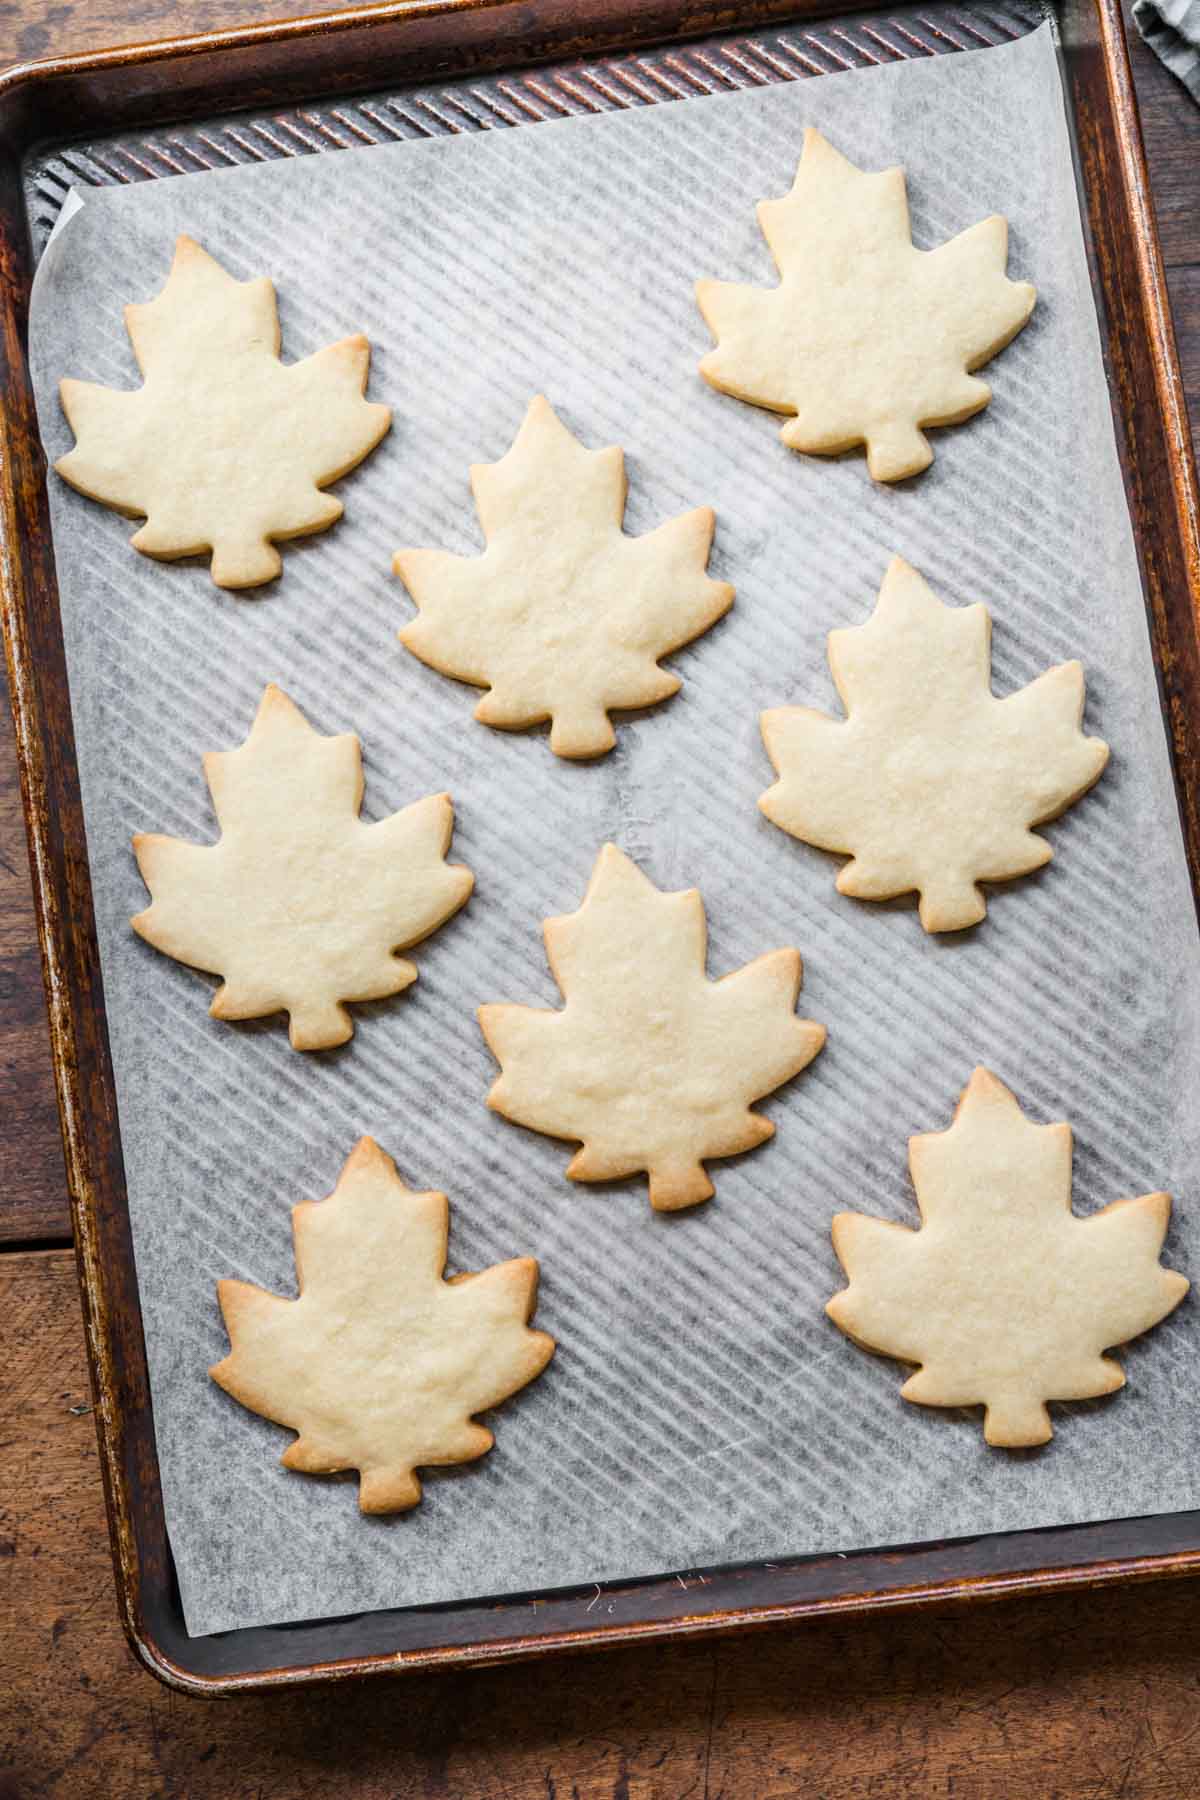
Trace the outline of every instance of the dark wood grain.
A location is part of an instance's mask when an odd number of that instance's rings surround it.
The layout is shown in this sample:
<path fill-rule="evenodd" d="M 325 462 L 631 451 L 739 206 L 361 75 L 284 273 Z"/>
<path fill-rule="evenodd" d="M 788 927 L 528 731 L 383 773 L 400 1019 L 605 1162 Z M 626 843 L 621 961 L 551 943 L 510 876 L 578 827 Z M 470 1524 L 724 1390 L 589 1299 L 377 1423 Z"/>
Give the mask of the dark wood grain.
<path fill-rule="evenodd" d="M 0 1633 L 7 1684 L 0 1691 L 0 1800 L 103 1795 L 114 1800 L 335 1796 L 366 1800 L 424 1795 L 555 1800 L 800 1800 L 955 1796 L 955 1800 L 1183 1799 L 1200 1791 L 1200 1726 L 1196 1722 L 1200 1618 L 1194 1585 L 1177 1584 L 992 1607 L 973 1614 L 853 1621 L 707 1646 L 580 1658 L 557 1665 L 209 1705 L 162 1691 L 126 1654 L 116 1616 L 91 1417 L 85 1413 L 86 1379 L 73 1264 L 66 1252 L 0 1256 L 0 1308 L 7 1361 L 0 1378 Z M 8 721 L 0 730 L 0 1239 L 63 1238 L 69 1230 Z M 1200 420 L 1200 112 L 1138 45 L 1134 58 L 1193 429 Z M 0 61 L 272 15 L 283 0 L 191 0 L 185 5 L 109 0 L 73 5 L 0 4 Z"/>
<path fill-rule="evenodd" d="M 1193 442 L 1200 445 L 1200 258 L 1189 264 L 1168 269 L 1168 285 L 1188 404 Z M 1200 252 L 1200 143 L 1195 149 L 1196 167 L 1193 183 L 1196 193 L 1193 203 L 1193 232 L 1197 241 L 1194 247 Z M 1200 132 L 1200 111 L 1197 116 Z"/>
<path fill-rule="evenodd" d="M 148 41 L 235 26 L 259 19 L 306 17 L 337 10 L 337 0 L 0 0 L 0 69 L 24 60 Z"/>
<path fill-rule="evenodd" d="M 6 701 L 0 705 L 0 1243 L 69 1238 L 69 1222 L 36 925 L 34 920 L 26 841 L 10 714 Z"/>
<path fill-rule="evenodd" d="M 1153 184 L 1155 207 L 1164 261 L 1168 269 L 1200 262 L 1200 112 L 1177 80 L 1143 44 L 1130 21 L 1128 28 L 1144 141 Z M 1191 338 L 1193 391 L 1200 374 L 1196 359 L 1200 351 L 1200 343 Z"/>

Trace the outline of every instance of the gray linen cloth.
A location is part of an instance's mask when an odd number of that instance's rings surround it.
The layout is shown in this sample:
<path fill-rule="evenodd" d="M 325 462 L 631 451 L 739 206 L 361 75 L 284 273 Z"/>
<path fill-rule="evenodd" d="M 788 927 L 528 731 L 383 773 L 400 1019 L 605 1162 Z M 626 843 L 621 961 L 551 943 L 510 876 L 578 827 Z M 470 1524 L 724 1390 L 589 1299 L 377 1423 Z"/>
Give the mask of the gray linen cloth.
<path fill-rule="evenodd" d="M 1142 36 L 1150 47 L 1185 86 L 1196 100 L 1200 103 L 1200 0 L 1134 0 L 1133 11 L 1135 21 Z"/>

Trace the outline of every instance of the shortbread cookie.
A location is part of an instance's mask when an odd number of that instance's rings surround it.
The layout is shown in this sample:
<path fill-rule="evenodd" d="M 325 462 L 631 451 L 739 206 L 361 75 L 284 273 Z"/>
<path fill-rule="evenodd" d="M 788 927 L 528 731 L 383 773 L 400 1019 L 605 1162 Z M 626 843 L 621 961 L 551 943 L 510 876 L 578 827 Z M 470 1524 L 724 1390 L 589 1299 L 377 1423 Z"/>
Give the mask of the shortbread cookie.
<path fill-rule="evenodd" d="M 851 1284 L 828 1303 L 827 1313 L 848 1336 L 866 1348 L 919 1366 L 901 1390 L 904 1398 L 932 1407 L 985 1406 L 984 1435 L 993 1446 L 1018 1447 L 1042 1444 L 1053 1435 L 1046 1401 L 1083 1399 L 1113 1392 L 1125 1383 L 1121 1367 L 1101 1353 L 1150 1329 L 1181 1301 L 1190 1283 L 1158 1262 L 1170 1215 L 1170 1195 L 1160 1192 L 1118 1201 L 1083 1219 L 1071 1211 L 1072 1131 L 1065 1122 L 1039 1127 L 1026 1119 L 1012 1093 L 988 1071 L 978 1067 L 963 1093 L 950 1129 L 909 1139 L 910 1167 L 923 1223 L 918 1231 L 855 1213 L 836 1215 L 832 1241 Z"/>
<path fill-rule="evenodd" d="M 780 778 L 758 801 L 763 812 L 785 831 L 816 846 L 852 856 L 836 881 L 840 892 L 872 901 L 919 890 L 921 922 L 928 932 L 959 930 L 983 919 L 988 906 L 976 883 L 1018 877 L 1052 860 L 1052 847 L 1029 828 L 1057 817 L 1098 779 L 1109 757 L 1106 743 L 1083 735 L 1084 677 L 1078 661 L 1056 666 L 1016 693 L 998 700 L 990 689 L 990 615 L 981 604 L 958 609 L 943 605 L 916 571 L 897 557 L 889 566 L 873 617 L 863 625 L 829 634 L 829 665 L 848 716 L 843 721 L 800 707 L 780 707 L 760 716 L 764 742 Z"/>
<path fill-rule="evenodd" d="M 445 674 L 488 689 L 474 716 L 490 726 L 514 730 L 550 719 L 550 746 L 562 758 L 584 758 L 604 754 L 616 743 L 609 711 L 646 706 L 676 693 L 682 680 L 658 666 L 658 659 L 704 632 L 732 604 L 734 588 L 705 574 L 714 527 L 712 509 L 701 507 L 636 538 L 622 531 L 626 492 L 623 452 L 616 447 L 590 452 L 561 424 L 545 397 L 535 397 L 510 452 L 498 463 L 471 467 L 472 490 L 488 547 L 480 557 L 465 557 L 427 548 L 398 550 L 393 563 L 420 612 L 400 633 L 401 640 L 418 658 Z"/>
<path fill-rule="evenodd" d="M 211 552 L 211 576 L 219 587 L 251 588 L 278 576 L 281 564 L 274 542 L 322 531 L 342 515 L 342 502 L 321 490 L 360 462 L 389 429 L 390 409 L 364 400 L 371 346 L 361 334 L 344 339 L 295 364 L 283 365 L 274 288 L 266 277 L 239 283 L 189 237 L 179 237 L 169 280 L 155 300 L 125 307 L 125 322 L 145 384 L 132 392 L 67 378 L 60 385 L 61 403 L 78 442 L 54 467 L 81 492 L 145 523 L 130 540 L 137 550 L 164 560 Z"/>
<path fill-rule="evenodd" d="M 832 455 L 865 442 L 869 472 L 878 482 L 902 479 L 926 468 L 935 454 L 920 427 L 960 423 L 987 405 L 992 390 L 971 373 L 1002 349 L 1027 322 L 1036 300 L 1033 286 L 1006 278 L 1007 223 L 1000 215 L 987 218 L 930 253 L 916 249 L 911 241 L 904 171 L 896 166 L 876 175 L 858 171 L 815 130 L 808 129 L 794 187 L 784 199 L 759 203 L 758 219 L 781 274 L 780 286 L 770 290 L 708 280 L 697 283 L 698 304 L 718 343 L 699 366 L 711 386 L 755 405 L 795 416 L 780 430 L 783 443 L 798 451 Z"/>
<path fill-rule="evenodd" d="M 706 917 L 698 890 L 662 894 L 619 849 L 609 843 L 601 850 L 582 907 L 575 914 L 546 921 L 544 933 L 550 965 L 567 1002 L 560 1012 L 513 1005 L 485 1005 L 478 1010 L 482 1031 L 503 1070 L 490 1092 L 488 1106 L 532 1130 L 583 1143 L 566 1171 L 576 1181 L 598 1181 L 648 1171 L 650 1204 L 657 1210 L 678 1210 L 705 1200 L 714 1192 L 702 1160 L 749 1150 L 773 1135 L 774 1126 L 750 1107 L 812 1062 L 825 1041 L 825 1027 L 795 1016 L 802 962 L 796 949 L 779 949 L 714 982 L 706 976 Z"/>
<path fill-rule="evenodd" d="M 468 869 L 444 861 L 454 825 L 450 796 L 433 794 L 374 824 L 359 818 L 363 787 L 359 739 L 351 734 L 323 738 L 276 686 L 267 687 L 247 741 L 235 751 L 207 754 L 202 761 L 222 834 L 216 845 L 203 846 L 159 835 L 137 835 L 132 845 L 154 904 L 131 920 L 134 930 L 165 954 L 225 978 L 209 1009 L 216 1019 L 238 1020 L 287 1011 L 293 1048 L 310 1051 L 340 1044 L 353 1035 L 353 1021 L 341 1002 L 379 999 L 400 992 L 418 978 L 414 965 L 394 953 L 429 935 L 466 901 L 474 881 Z"/>
<path fill-rule="evenodd" d="M 299 1299 L 289 1300 L 236 1279 L 220 1281 L 217 1289 L 232 1352 L 209 1371 L 214 1380 L 245 1407 L 300 1434 L 280 1458 L 287 1468 L 317 1475 L 357 1469 L 362 1512 L 385 1513 L 412 1509 L 423 1496 L 416 1468 L 464 1463 L 491 1450 L 494 1436 L 472 1416 L 495 1406 L 539 1375 L 554 1353 L 554 1339 L 527 1326 L 536 1301 L 538 1263 L 526 1257 L 444 1280 L 449 1220 L 447 1197 L 441 1192 L 413 1193 L 401 1181 L 393 1162 L 370 1138 L 363 1138 L 352 1153 L 331 1196 L 294 1207 L 292 1216 Z"/>

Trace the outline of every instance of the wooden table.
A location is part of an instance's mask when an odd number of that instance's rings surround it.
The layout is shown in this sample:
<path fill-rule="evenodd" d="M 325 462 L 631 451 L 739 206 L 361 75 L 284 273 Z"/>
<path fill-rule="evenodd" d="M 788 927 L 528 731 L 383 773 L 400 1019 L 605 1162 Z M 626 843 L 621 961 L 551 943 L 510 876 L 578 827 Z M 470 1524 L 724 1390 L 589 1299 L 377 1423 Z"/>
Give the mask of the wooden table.
<path fill-rule="evenodd" d="M 1200 1793 L 1200 1584 L 1177 1582 L 957 1611 L 828 1624 L 704 1645 L 575 1658 L 562 1663 L 217 1704 L 185 1699 L 164 1690 L 129 1657 L 117 1622 L 93 1433 L 11 728 L 6 708 L 0 726 L 0 1333 L 5 1351 L 0 1378 L 0 1800 L 308 1800 L 396 1800 L 415 1795 L 451 1800 L 859 1800 L 941 1800 L 1183 1800 Z M 1200 111 L 1139 43 L 1134 47 L 1138 88 L 1194 430 L 1200 440 Z M 270 16 L 284 0 L 1 0 L 0 62 Z M 291 12 L 318 11 L 316 0 L 290 0 Z"/>

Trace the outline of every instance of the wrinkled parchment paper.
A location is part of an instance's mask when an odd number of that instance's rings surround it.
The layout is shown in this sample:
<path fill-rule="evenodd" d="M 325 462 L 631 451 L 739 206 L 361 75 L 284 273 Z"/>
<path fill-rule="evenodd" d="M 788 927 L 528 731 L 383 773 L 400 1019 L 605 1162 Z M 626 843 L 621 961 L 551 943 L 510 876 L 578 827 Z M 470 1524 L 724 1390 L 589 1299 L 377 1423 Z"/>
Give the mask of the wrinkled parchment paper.
<path fill-rule="evenodd" d="M 347 516 L 332 532 L 285 550 L 282 582 L 249 598 L 216 591 L 201 564 L 159 566 L 128 549 L 129 524 L 50 478 L 61 600 L 167 1517 L 189 1628 L 196 1632 L 771 1557 L 1183 1508 L 1200 1503 L 1200 1337 L 1192 1301 L 1124 1356 L 1130 1386 L 1111 1400 L 1056 1409 L 1057 1438 L 1038 1454 L 988 1451 L 976 1415 L 923 1411 L 898 1399 L 902 1370 L 847 1343 L 821 1311 L 840 1281 L 827 1225 L 841 1207 L 916 1222 L 904 1151 L 909 1133 L 944 1127 L 973 1064 L 986 1061 L 1037 1117 L 1074 1123 L 1078 1210 L 1163 1185 L 1177 1195 L 1168 1260 L 1200 1274 L 1197 940 L 1087 274 L 1054 48 L 1048 27 L 1011 46 L 580 121 L 158 181 L 91 194 L 46 254 L 30 335 L 48 454 L 70 447 L 54 391 L 61 374 L 134 385 L 120 305 L 157 292 L 184 229 L 239 275 L 275 278 L 289 359 L 361 328 L 375 345 L 370 393 L 396 408 L 392 435 L 340 488 Z M 987 923 L 965 937 L 927 938 L 908 903 L 869 907 L 835 895 L 836 862 L 770 827 L 754 803 L 772 776 L 755 723 L 760 707 L 794 701 L 836 709 L 823 649 L 828 629 L 865 620 L 892 552 L 912 560 L 945 599 L 991 606 L 998 692 L 1076 655 L 1088 670 L 1088 727 L 1111 741 L 1114 759 L 1099 788 L 1050 830 L 1055 864 L 996 895 Z M 393 1153 L 410 1185 L 449 1191 L 454 1268 L 533 1253 L 544 1270 L 537 1321 L 561 1343 L 547 1375 L 496 1414 L 497 1449 L 479 1465 L 429 1477 L 420 1509 L 390 1521 L 360 1517 L 354 1480 L 310 1480 L 277 1464 L 290 1435 L 235 1405 L 205 1374 L 226 1347 L 213 1287 L 226 1274 L 294 1293 L 288 1208 L 328 1193 L 354 1140 L 367 1131 Z M 493 1068 L 472 1016 L 485 999 L 554 1004 L 539 925 L 579 903 L 598 845 L 614 838 L 666 889 L 698 884 L 707 904 L 714 975 L 785 943 L 806 958 L 801 1011 L 828 1024 L 827 1051 L 766 1108 L 779 1134 L 753 1155 L 716 1166 L 716 1200 L 686 1216 L 653 1216 L 641 1180 L 595 1190 L 565 1181 L 569 1150 L 484 1110 Z M 149 949 L 126 924 L 145 901 L 128 840 L 140 828 L 212 840 L 200 753 L 240 743 L 271 678 L 325 731 L 361 734 L 371 817 L 448 787 L 458 816 L 452 855 L 478 874 L 470 906 L 415 953 L 421 980 L 403 998 L 359 1009 L 352 1044 L 318 1057 L 292 1053 L 281 1021 L 236 1027 L 206 1017 L 212 983 Z M 753 204 L 789 188 L 806 124 L 818 125 L 861 166 L 907 165 L 916 242 L 931 246 L 996 209 L 1012 222 L 1010 272 L 1038 283 L 1034 320 L 993 366 L 994 404 L 971 424 L 938 434 L 934 469 L 900 488 L 873 487 L 858 456 L 825 462 L 784 451 L 772 416 L 710 391 L 695 371 L 709 338 L 691 297 L 696 276 L 773 280 Z M 397 545 L 479 548 L 466 467 L 504 454 L 533 393 L 543 390 L 586 443 L 626 447 L 633 533 L 700 503 L 719 515 L 712 571 L 739 588 L 733 613 L 674 660 L 687 684 L 675 701 L 620 726 L 619 749 L 596 766 L 556 761 L 540 732 L 505 736 L 471 722 L 474 693 L 421 666 L 394 638 L 412 609 L 388 565 Z"/>

